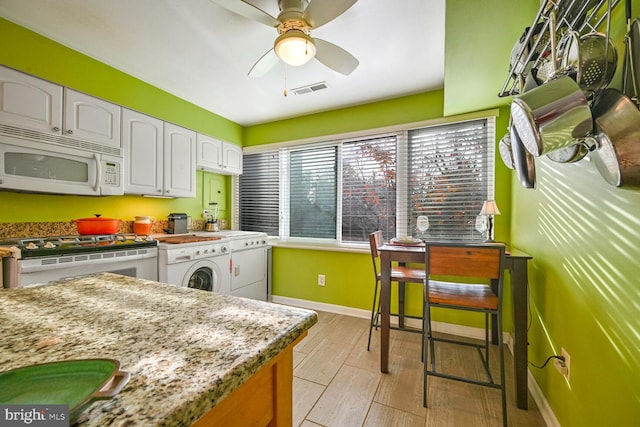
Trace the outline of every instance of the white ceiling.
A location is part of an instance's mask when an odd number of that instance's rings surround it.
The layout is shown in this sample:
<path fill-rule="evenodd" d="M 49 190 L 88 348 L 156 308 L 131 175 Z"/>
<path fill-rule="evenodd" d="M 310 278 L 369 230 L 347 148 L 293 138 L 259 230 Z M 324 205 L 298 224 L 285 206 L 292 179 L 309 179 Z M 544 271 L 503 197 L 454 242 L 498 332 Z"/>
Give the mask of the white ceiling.
<path fill-rule="evenodd" d="M 246 75 L 255 62 L 273 46 L 276 30 L 232 13 L 209 0 L 0 0 L 0 16 L 74 49 L 241 125 L 251 125 L 442 88 L 444 83 L 444 34 L 445 0 L 360 0 L 341 16 L 312 32 L 312 36 L 326 40 L 347 50 L 360 61 L 358 68 L 348 77 L 327 68 L 314 59 L 302 67 L 285 67 L 282 62 L 263 77 L 251 78 Z M 323 81 L 327 83 L 328 89 L 302 95 L 293 95 L 291 89 Z M 278 15 L 277 0 L 246 0 L 274 16 Z M 285 87 L 289 89 L 288 97 L 283 95 Z"/>

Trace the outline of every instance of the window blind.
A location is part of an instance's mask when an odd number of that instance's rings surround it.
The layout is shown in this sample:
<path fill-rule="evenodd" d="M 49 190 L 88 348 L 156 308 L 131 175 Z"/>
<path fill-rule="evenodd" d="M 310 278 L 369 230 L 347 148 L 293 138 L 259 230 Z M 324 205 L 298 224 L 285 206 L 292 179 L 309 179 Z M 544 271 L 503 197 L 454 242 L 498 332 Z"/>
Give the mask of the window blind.
<path fill-rule="evenodd" d="M 264 232 L 271 236 L 278 236 L 279 228 L 279 188 L 280 184 L 279 163 L 279 151 L 271 151 L 243 155 L 243 173 L 239 178 L 239 224 L 241 230 Z"/>
<path fill-rule="evenodd" d="M 341 210 L 342 242 L 363 242 L 368 240 L 368 234 L 376 230 L 382 230 L 386 239 L 395 236 L 396 204 L 396 170 L 397 166 L 396 143 L 397 139 L 395 135 L 376 138 L 343 142 L 341 151 L 342 167 Z"/>
<path fill-rule="evenodd" d="M 484 240 L 483 234 L 476 229 L 476 220 L 485 200 L 493 199 L 493 150 L 489 140 L 493 135 L 489 128 L 489 121 L 484 119 L 412 130 L 408 132 L 409 144 L 408 205 L 409 209 L 410 229 L 414 231 L 414 235 L 431 240 L 462 241 L 480 242 Z M 430 228 L 422 234 L 416 229 L 416 219 L 420 215 L 428 216 Z"/>
<path fill-rule="evenodd" d="M 337 146 L 332 146 L 290 151 L 289 156 L 289 236 L 296 237 L 336 239 L 337 176 Z"/>

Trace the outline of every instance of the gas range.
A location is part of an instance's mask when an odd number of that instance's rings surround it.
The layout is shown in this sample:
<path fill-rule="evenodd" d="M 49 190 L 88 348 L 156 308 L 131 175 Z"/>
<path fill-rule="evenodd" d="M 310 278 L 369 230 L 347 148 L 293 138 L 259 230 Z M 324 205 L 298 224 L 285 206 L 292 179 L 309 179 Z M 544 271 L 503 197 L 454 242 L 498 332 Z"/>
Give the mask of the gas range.
<path fill-rule="evenodd" d="M 147 235 L 125 234 L 114 234 L 112 235 L 88 235 L 66 236 L 33 237 L 9 239 L 0 242 L 0 246 L 4 246 L 15 247 L 20 250 L 20 258 L 23 259 L 77 254 L 98 252 L 127 250 L 131 249 L 157 247 L 158 243 L 156 240 Z"/>
<path fill-rule="evenodd" d="M 13 256 L 3 258 L 3 286 L 11 288 L 44 284 L 64 278 L 101 272 L 110 272 L 150 280 L 157 280 L 158 242 L 149 236 L 130 234 L 115 234 L 113 235 L 89 235 L 67 236 L 35 237 L 8 239 L 0 242 L 0 246 L 5 246 L 17 249 L 11 251 Z"/>

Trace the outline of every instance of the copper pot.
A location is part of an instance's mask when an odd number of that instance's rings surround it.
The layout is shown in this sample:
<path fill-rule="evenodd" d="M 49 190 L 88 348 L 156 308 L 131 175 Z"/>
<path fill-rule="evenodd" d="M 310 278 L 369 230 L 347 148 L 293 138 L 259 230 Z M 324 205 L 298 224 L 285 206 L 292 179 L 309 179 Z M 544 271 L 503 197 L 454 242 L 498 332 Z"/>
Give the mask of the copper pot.
<path fill-rule="evenodd" d="M 121 220 L 117 219 L 105 218 L 100 217 L 100 214 L 95 214 L 95 217 L 89 218 L 76 219 L 72 220 L 76 225 L 79 234 L 82 235 L 115 234 L 117 234 Z"/>

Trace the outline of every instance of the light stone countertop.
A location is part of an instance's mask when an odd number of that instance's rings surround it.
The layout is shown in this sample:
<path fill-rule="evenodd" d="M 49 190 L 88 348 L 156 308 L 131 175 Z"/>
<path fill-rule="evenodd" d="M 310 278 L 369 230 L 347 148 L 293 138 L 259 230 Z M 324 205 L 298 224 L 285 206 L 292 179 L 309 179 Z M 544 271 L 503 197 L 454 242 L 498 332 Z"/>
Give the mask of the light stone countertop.
<path fill-rule="evenodd" d="M 223 399 L 318 321 L 313 311 L 186 288 L 107 273 L 99 273 L 55 282 L 47 286 L 0 291 L 0 371 L 38 363 L 87 358 L 110 358 L 120 361 L 120 370 L 129 372 L 131 376 L 124 388 L 112 399 L 93 402 L 77 419 L 76 424 L 84 426 L 189 426 Z"/>

